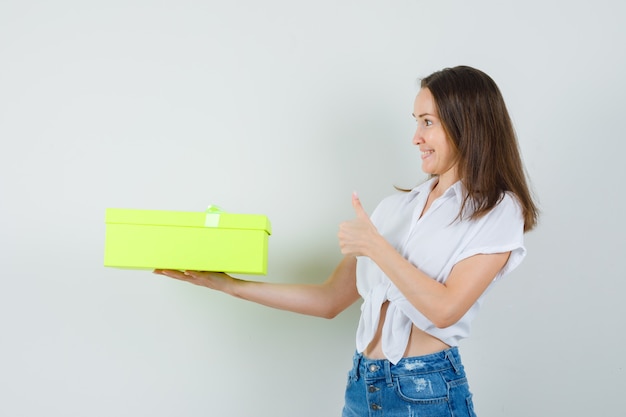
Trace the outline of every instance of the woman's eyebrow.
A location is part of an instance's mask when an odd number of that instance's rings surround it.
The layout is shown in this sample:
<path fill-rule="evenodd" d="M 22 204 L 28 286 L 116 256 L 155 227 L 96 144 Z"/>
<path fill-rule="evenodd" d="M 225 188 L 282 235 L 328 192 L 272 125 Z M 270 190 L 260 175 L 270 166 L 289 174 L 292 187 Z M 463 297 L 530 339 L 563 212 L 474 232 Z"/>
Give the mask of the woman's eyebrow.
<path fill-rule="evenodd" d="M 429 116 L 433 117 L 434 115 L 429 113 L 425 113 L 418 115 L 420 116 L 415 116 L 414 112 L 413 114 L 412 112 L 412 116 L 417 119 L 418 118 L 424 117 L 425 116 Z"/>

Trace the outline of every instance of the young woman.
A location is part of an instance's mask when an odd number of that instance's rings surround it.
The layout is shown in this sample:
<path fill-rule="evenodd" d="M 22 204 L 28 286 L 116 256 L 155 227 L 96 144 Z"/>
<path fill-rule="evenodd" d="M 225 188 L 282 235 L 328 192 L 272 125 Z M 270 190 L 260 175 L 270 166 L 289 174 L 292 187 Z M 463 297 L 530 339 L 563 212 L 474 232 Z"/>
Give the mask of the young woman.
<path fill-rule="evenodd" d="M 438 71 L 423 79 L 414 104 L 413 115 L 418 124 L 413 143 L 420 148 L 423 172 L 430 174 L 430 180 L 409 191 L 399 192 L 384 199 L 369 217 L 354 194 L 352 200 L 356 217 L 340 225 L 338 236 L 343 258 L 329 278 L 320 285 L 266 283 L 240 280 L 223 273 L 188 271 L 154 271 L 160 274 L 217 290 L 275 308 L 331 319 L 359 299 L 363 299 L 361 318 L 358 324 L 353 368 L 349 373 L 343 416 L 474 416 L 472 398 L 457 347 L 459 340 L 468 336 L 471 323 L 487 290 L 492 283 L 515 268 L 525 256 L 523 234 L 536 225 L 538 212 L 529 192 L 515 134 L 504 101 L 496 84 L 488 75 L 471 67 L 461 66 Z"/>

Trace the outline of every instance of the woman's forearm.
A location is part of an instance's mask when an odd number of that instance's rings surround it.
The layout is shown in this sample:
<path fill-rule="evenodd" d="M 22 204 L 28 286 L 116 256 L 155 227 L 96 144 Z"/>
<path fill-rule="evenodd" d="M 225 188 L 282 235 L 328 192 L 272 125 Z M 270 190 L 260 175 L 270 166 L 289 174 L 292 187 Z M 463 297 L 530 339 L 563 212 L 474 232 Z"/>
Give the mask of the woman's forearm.
<path fill-rule="evenodd" d="M 442 328 L 452 325 L 464 315 L 489 285 L 508 260 L 509 252 L 490 254 L 479 254 L 461 261 L 454 266 L 445 284 L 440 283 L 429 276 L 408 261 L 381 237 L 375 242 L 375 249 L 371 251 L 372 260 L 380 267 L 413 306 L 428 318 L 438 327 Z"/>
<path fill-rule="evenodd" d="M 153 271 L 158 274 L 229 294 L 236 297 L 274 308 L 309 315 L 327 318 L 332 318 L 355 302 L 359 297 L 356 287 L 356 261 L 354 257 L 346 256 L 339 264 L 327 280 L 320 284 L 285 284 L 250 281 L 235 278 L 223 273 L 198 271 L 158 270 Z"/>
<path fill-rule="evenodd" d="M 225 292 L 239 298 L 255 302 L 270 307 L 303 314 L 326 318 L 332 318 L 352 304 L 360 297 L 356 291 L 355 268 L 356 262 L 353 257 L 346 257 L 340 263 L 328 279 L 320 284 L 285 284 L 261 282 L 241 280 L 234 278 L 221 290 Z"/>
<path fill-rule="evenodd" d="M 273 308 L 314 316 L 328 318 L 336 316 L 335 309 L 327 292 L 328 291 L 324 284 L 284 284 L 250 281 L 234 279 L 234 280 L 225 292 L 235 297 L 250 301 Z"/>

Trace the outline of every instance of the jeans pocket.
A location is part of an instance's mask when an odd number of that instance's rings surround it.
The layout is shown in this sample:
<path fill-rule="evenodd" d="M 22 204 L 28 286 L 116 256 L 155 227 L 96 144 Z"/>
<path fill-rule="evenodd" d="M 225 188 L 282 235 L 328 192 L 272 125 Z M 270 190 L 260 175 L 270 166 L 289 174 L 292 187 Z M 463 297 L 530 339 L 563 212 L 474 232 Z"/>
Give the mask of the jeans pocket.
<path fill-rule="evenodd" d="M 448 385 L 445 379 L 438 373 L 432 373 L 430 374 L 423 374 L 402 376 L 395 378 L 395 389 L 398 396 L 405 401 L 421 404 L 439 404 L 448 402 Z"/>

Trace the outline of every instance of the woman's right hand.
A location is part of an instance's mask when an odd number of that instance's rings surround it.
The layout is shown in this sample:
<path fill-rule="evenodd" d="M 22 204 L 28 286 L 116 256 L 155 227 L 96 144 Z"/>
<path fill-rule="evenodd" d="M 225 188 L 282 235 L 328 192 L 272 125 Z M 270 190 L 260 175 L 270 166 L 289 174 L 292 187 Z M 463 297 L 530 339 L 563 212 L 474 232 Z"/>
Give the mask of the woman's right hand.
<path fill-rule="evenodd" d="M 234 283 L 236 279 L 227 274 L 220 272 L 194 271 L 188 270 L 184 271 L 161 269 L 155 269 L 154 273 L 187 282 L 195 285 L 202 286 L 212 289 L 226 292 L 228 285 Z"/>

